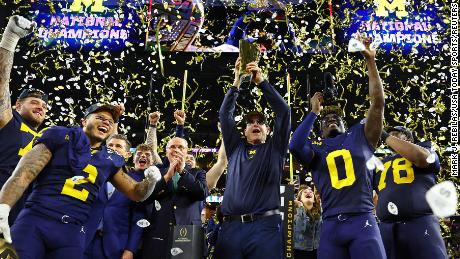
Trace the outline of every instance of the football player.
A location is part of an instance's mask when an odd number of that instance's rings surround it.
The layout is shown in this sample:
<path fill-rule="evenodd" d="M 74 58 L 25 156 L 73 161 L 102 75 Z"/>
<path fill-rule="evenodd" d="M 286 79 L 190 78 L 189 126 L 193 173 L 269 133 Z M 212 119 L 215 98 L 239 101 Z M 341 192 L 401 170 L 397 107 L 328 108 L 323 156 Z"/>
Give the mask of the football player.
<path fill-rule="evenodd" d="M 91 206 L 103 185 L 109 181 L 121 192 L 131 199 L 137 201 L 142 201 L 148 198 L 152 192 L 156 182 L 160 179 L 161 175 L 157 167 L 152 167 L 144 171 L 145 177 L 142 182 L 135 181 L 124 170 L 124 158 L 105 147 L 102 143 L 115 131 L 114 127 L 120 115 L 120 110 L 112 105 L 93 104 L 86 111 L 81 127 L 52 127 L 43 131 L 42 136 L 35 139 L 32 150 L 22 157 L 13 173 L 0 192 L 0 231 L 7 242 L 13 242 L 20 258 L 68 258 L 83 258 L 85 233 L 83 225 L 87 220 Z M 10 208 L 20 197 L 32 181 L 34 181 L 33 190 L 26 202 L 26 206 L 21 212 L 11 230 L 11 237 L 7 220 Z"/>
<path fill-rule="evenodd" d="M 425 197 L 426 193 L 436 182 L 436 175 L 440 170 L 440 161 L 431 142 L 427 141 L 414 144 L 414 138 L 412 132 L 405 127 L 397 126 L 382 133 L 382 140 L 394 153 L 390 156 L 383 159 L 384 170 L 376 172 L 374 185 L 378 195 L 377 215 L 380 221 L 380 230 L 388 258 L 397 259 L 441 259 L 448 258 L 444 242 L 442 238 L 439 223 L 426 201 Z"/>
<path fill-rule="evenodd" d="M 321 114 L 321 140 L 315 141 L 308 139 L 315 120 L 322 110 L 323 97 L 322 93 L 315 93 L 312 99 L 312 110 L 294 133 L 290 145 L 290 149 L 295 157 L 306 167 L 311 168 L 314 182 L 320 193 L 323 211 L 323 220 L 318 251 L 318 258 L 324 259 L 371 258 L 375 259 L 386 258 L 381 236 L 373 212 L 374 206 L 372 202 L 373 194 L 372 186 L 373 178 L 373 172 L 366 167 L 366 163 L 373 155 L 374 149 L 378 142 L 382 131 L 384 107 L 384 96 L 382 84 L 379 76 L 375 60 L 375 50 L 370 49 L 370 40 L 365 40 L 366 49 L 361 52 L 365 58 L 368 70 L 370 106 L 366 119 L 346 130 L 344 119 L 336 112 L 331 111 Z"/>
<path fill-rule="evenodd" d="M 32 141 L 33 137 L 38 135 L 37 130 L 43 122 L 48 111 L 48 95 L 37 89 L 24 89 L 20 94 L 15 104 L 14 111 L 11 106 L 9 82 L 11 70 L 13 65 L 14 52 L 19 39 L 29 34 L 34 29 L 34 24 L 22 17 L 18 16 L 11 16 L 2 36 L 0 44 L 0 144 L 0 189 L 11 175 L 19 160 L 24 154 L 32 148 Z M 24 199 L 27 194 L 27 192 L 16 204 L 12 209 L 9 216 L 9 223 L 12 224 L 24 205 Z"/>

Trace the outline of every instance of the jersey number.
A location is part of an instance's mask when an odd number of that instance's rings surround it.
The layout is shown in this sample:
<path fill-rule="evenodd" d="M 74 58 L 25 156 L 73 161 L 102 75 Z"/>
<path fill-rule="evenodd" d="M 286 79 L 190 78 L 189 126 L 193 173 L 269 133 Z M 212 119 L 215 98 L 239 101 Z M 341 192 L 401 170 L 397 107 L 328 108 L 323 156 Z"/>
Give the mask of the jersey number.
<path fill-rule="evenodd" d="M 97 168 L 90 164 L 88 164 L 83 170 L 83 172 L 89 173 L 87 177 L 82 179 L 77 179 L 74 177 L 66 179 L 65 183 L 61 192 L 61 194 L 67 195 L 83 201 L 86 201 L 90 192 L 83 188 L 81 190 L 75 189 L 76 185 L 78 185 L 86 183 L 90 183 L 94 184 L 97 176 L 98 174 Z"/>
<path fill-rule="evenodd" d="M 326 159 L 327 164 L 330 175 L 331 182 L 332 186 L 336 189 L 340 189 L 347 186 L 351 186 L 355 182 L 356 178 L 354 170 L 353 163 L 350 151 L 346 149 L 337 150 L 329 153 Z M 336 161 L 337 157 L 342 157 L 344 162 L 345 170 L 346 177 L 343 179 L 339 179 L 338 171 Z"/>
<path fill-rule="evenodd" d="M 381 174 L 379 183 L 378 188 L 379 191 L 385 188 L 386 186 L 385 180 L 386 178 L 387 173 L 390 167 L 392 167 L 393 177 L 395 183 L 398 184 L 408 184 L 413 182 L 415 178 L 414 169 L 413 171 L 412 163 L 408 160 L 404 158 L 398 158 L 391 161 L 387 161 L 384 165 L 384 169 Z M 401 176 L 401 171 L 402 171 L 406 172 L 406 176 Z"/>

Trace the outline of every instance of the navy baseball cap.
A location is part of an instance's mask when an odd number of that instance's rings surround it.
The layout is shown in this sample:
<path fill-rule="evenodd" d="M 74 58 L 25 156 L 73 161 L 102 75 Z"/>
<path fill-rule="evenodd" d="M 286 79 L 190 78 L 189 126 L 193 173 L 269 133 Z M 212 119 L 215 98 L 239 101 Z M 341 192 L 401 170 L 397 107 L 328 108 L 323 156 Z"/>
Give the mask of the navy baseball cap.
<path fill-rule="evenodd" d="M 113 105 L 109 104 L 107 104 L 95 103 L 88 107 L 84 113 L 84 117 L 86 118 L 89 115 L 96 112 L 101 111 L 108 111 L 112 116 L 115 123 L 117 123 L 119 119 L 120 115 L 120 113 L 119 108 Z"/>
<path fill-rule="evenodd" d="M 261 123 L 266 123 L 266 117 L 263 113 L 256 111 L 251 111 L 245 115 L 245 121 L 248 122 L 252 119 L 251 118 L 257 117 Z"/>
<path fill-rule="evenodd" d="M 48 95 L 41 90 L 33 88 L 28 88 L 30 89 L 24 89 L 20 94 L 18 98 L 19 100 L 24 99 L 30 97 L 34 97 L 42 100 L 46 103 L 48 103 Z"/>
<path fill-rule="evenodd" d="M 414 138 L 412 133 L 408 128 L 401 126 L 394 126 L 396 127 L 391 127 L 386 131 L 389 133 L 393 131 L 396 131 L 404 134 L 409 139 L 413 142 L 414 142 Z"/>

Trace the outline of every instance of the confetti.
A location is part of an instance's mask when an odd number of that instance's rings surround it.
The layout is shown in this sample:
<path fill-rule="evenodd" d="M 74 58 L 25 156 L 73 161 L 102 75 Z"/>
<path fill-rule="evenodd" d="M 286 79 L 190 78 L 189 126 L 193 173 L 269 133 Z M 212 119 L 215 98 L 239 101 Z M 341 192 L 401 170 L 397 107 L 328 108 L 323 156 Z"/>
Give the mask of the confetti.
<path fill-rule="evenodd" d="M 142 228 L 146 228 L 146 227 L 150 226 L 150 222 L 149 221 L 145 219 L 140 219 L 142 220 L 137 221 L 136 225 Z"/>

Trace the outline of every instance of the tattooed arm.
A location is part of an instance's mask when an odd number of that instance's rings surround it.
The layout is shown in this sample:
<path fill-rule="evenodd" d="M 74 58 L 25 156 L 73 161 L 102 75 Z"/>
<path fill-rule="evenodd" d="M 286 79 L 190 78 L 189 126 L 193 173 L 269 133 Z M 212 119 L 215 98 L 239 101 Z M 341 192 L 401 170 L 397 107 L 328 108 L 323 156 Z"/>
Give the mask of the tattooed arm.
<path fill-rule="evenodd" d="M 15 15 L 11 16 L 0 40 L 0 129 L 4 127 L 12 118 L 11 103 L 9 92 L 9 83 L 11 70 L 12 68 L 14 52 L 16 45 L 20 38 L 24 37 L 33 31 L 36 24 L 20 16 Z"/>
<path fill-rule="evenodd" d="M 11 107 L 11 103 L 9 87 L 9 83 L 10 77 L 13 61 L 14 53 L 3 48 L 0 48 L 0 129 L 4 127 L 13 117 Z"/>
<path fill-rule="evenodd" d="M 121 169 L 113 176 L 111 182 L 115 187 L 115 188 L 120 191 L 133 201 L 141 201 L 145 200 L 149 192 L 149 190 L 153 190 L 153 186 L 156 184 L 156 180 L 148 177 L 144 178 L 144 181 L 138 182 L 132 178 L 126 173 Z"/>
<path fill-rule="evenodd" d="M 162 162 L 161 158 L 158 153 L 157 133 L 156 127 L 149 127 L 149 129 L 147 133 L 146 142 L 146 144 L 152 147 L 153 153 L 153 157 L 152 164 L 155 165 L 162 164 Z"/>
<path fill-rule="evenodd" d="M 0 192 L 0 203 L 3 204 L 4 203 L 10 205 L 11 207 L 17 202 L 29 185 L 38 175 L 48 163 L 52 159 L 52 154 L 50 150 L 43 144 L 37 144 L 28 152 L 22 157 L 12 175 L 5 184 Z"/>

